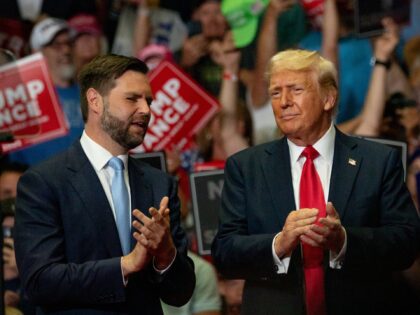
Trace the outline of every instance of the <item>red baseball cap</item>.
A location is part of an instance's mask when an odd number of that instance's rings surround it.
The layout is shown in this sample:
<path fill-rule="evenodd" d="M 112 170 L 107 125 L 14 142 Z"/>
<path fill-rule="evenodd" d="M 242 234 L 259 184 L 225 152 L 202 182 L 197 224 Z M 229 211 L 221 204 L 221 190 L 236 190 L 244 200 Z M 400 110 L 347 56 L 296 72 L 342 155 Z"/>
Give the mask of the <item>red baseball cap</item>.
<path fill-rule="evenodd" d="M 69 19 L 68 22 L 69 26 L 76 31 L 77 35 L 84 34 L 89 34 L 93 35 L 98 36 L 102 35 L 102 32 L 98 22 L 95 16 L 94 15 L 86 14 L 78 14 Z"/>

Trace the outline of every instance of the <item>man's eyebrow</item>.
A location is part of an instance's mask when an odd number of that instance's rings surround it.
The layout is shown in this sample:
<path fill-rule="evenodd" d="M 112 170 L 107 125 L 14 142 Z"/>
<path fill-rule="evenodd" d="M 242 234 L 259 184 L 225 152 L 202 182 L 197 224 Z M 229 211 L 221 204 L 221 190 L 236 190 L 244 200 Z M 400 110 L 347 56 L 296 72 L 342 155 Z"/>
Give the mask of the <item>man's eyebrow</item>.
<path fill-rule="evenodd" d="M 301 86 L 305 86 L 305 83 L 303 82 L 293 82 L 283 85 L 276 84 L 272 86 L 269 87 L 269 91 L 274 90 L 282 88 L 282 86 L 287 87 Z"/>
<path fill-rule="evenodd" d="M 134 91 L 126 91 L 128 92 L 124 92 L 124 95 L 128 96 L 141 97 L 147 97 L 148 94 L 144 92 L 142 93 L 141 93 Z"/>

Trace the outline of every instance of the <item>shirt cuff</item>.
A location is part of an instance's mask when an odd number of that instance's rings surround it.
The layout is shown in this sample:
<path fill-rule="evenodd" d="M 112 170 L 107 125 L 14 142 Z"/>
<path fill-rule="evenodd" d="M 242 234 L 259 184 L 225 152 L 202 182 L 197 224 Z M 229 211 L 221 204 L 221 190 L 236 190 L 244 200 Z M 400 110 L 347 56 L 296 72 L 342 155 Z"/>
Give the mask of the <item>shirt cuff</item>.
<path fill-rule="evenodd" d="M 335 269 L 341 269 L 344 262 L 347 246 L 347 237 L 346 230 L 343 228 L 345 236 L 344 242 L 343 246 L 340 251 L 337 255 L 330 251 L 330 260 L 329 262 L 330 268 Z"/>
<path fill-rule="evenodd" d="M 272 242 L 272 254 L 274 262 L 275 269 L 277 274 L 285 274 L 287 273 L 291 257 L 289 256 L 284 257 L 281 259 L 278 257 L 275 251 L 275 245 L 274 247 L 276 237 L 281 233 L 281 232 L 277 234 L 276 234 Z"/>
<path fill-rule="evenodd" d="M 121 271 L 123 283 L 125 287 L 127 286 L 128 282 L 128 277 L 125 277 L 124 274 L 122 265 L 122 261 L 123 257 L 121 257 L 120 264 Z"/>
<path fill-rule="evenodd" d="M 174 257 L 171 262 L 166 268 L 161 270 L 156 267 L 155 264 L 155 257 L 153 257 L 153 267 L 155 271 L 161 275 L 167 271 L 172 265 L 174 261 L 176 258 L 177 254 L 177 250 L 176 249 Z"/>

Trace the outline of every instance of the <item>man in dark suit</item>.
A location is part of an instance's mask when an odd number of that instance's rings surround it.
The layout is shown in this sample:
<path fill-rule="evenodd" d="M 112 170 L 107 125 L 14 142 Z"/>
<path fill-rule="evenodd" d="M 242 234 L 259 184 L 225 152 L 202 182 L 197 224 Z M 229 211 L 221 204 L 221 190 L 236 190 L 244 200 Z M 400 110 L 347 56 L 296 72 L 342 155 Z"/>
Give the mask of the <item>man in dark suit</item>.
<path fill-rule="evenodd" d="M 27 171 L 19 180 L 16 213 L 16 253 L 18 266 L 26 293 L 42 314 L 162 314 L 160 299 L 171 305 L 184 305 L 191 297 L 195 284 L 193 263 L 187 256 L 187 241 L 180 225 L 179 203 L 176 185 L 173 179 L 160 171 L 128 156 L 128 151 L 142 143 L 150 118 L 151 89 L 146 75 L 147 66 L 137 59 L 114 55 L 106 55 L 95 59 L 83 69 L 80 75 L 82 102 L 81 108 L 85 122 L 85 129 L 81 139 L 65 152 Z M 123 169 L 122 174 L 115 170 L 112 161 L 119 161 Z M 120 206 L 128 201 L 126 208 Z M 118 178 L 122 180 L 118 183 L 114 182 Z M 134 228 L 130 231 L 131 221 Z"/>
<path fill-rule="evenodd" d="M 405 185 L 401 159 L 397 151 L 386 146 L 347 136 L 335 128 L 332 122 L 337 96 L 336 72 L 333 65 L 315 52 L 300 50 L 290 50 L 275 54 L 269 65 L 269 90 L 276 121 L 285 138 L 245 150 L 229 158 L 226 164 L 219 229 L 212 246 L 212 253 L 216 266 L 225 276 L 246 279 L 243 296 L 242 313 L 251 315 L 266 314 L 298 315 L 303 314 L 398 314 L 401 306 L 397 302 L 391 272 L 410 267 L 417 253 L 419 219 Z M 310 193 L 304 183 L 305 164 L 311 160 L 315 169 L 317 182 L 323 205 L 302 205 Z M 307 248 L 322 253 L 318 265 L 308 260 Z M 301 154 L 314 149 L 318 156 L 306 157 Z M 315 268 L 319 277 L 309 277 L 309 272 Z"/>

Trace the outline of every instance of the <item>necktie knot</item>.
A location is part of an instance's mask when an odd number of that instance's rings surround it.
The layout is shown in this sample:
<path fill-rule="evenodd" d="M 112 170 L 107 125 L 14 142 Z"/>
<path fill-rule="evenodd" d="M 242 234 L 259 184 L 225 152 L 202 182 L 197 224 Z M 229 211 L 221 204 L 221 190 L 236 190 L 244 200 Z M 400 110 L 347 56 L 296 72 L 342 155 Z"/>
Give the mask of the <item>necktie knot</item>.
<path fill-rule="evenodd" d="M 122 160 L 120 158 L 116 157 L 113 157 L 109 160 L 108 165 L 116 171 L 120 171 L 124 170 L 124 164 Z"/>
<path fill-rule="evenodd" d="M 312 147 L 314 146 L 309 145 L 303 150 L 302 155 L 303 156 L 307 159 L 313 160 L 319 156 L 319 152 L 314 148 Z"/>

